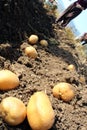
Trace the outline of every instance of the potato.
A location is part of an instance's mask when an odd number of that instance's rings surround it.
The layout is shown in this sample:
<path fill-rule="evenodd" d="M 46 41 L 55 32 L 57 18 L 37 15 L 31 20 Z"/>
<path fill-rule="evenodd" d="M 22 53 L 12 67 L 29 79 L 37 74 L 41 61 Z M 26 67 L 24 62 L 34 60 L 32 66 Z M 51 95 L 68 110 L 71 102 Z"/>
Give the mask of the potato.
<path fill-rule="evenodd" d="M 60 98 L 65 101 L 69 101 L 72 100 L 72 99 L 75 95 L 74 89 L 72 85 L 68 83 L 62 82 L 60 83 L 59 83 L 56 85 L 54 87 L 52 91 L 53 91 L 53 95 L 57 98 Z"/>
<path fill-rule="evenodd" d="M 33 130 L 47 130 L 51 128 L 53 124 L 55 119 L 55 115 L 51 105 L 51 102 L 50 102 L 48 97 L 45 93 L 41 91 L 42 92 L 35 92 L 35 94 L 31 96 L 31 97 L 27 106 L 27 115 L 28 121 L 30 125 Z"/>
<path fill-rule="evenodd" d="M 32 34 L 28 39 L 30 44 L 36 44 L 37 43 L 39 38 L 38 37 L 37 35 Z"/>
<path fill-rule="evenodd" d="M 71 71 L 74 71 L 75 70 L 75 66 L 73 64 L 69 64 L 71 65 L 68 65 L 67 69 Z"/>
<path fill-rule="evenodd" d="M 19 84 L 19 80 L 18 76 L 9 70 L 1 70 L 0 73 L 0 90 L 9 90 L 14 88 L 18 86 Z"/>
<path fill-rule="evenodd" d="M 10 125 L 13 125 L 14 126 L 19 124 L 23 122 L 26 116 L 27 111 L 26 113 L 26 108 L 23 102 L 19 99 L 15 97 L 6 97 L 8 98 L 4 98 L 1 102 L 0 107 L 0 114 L 1 116 L 5 121 L 6 122 Z"/>
<path fill-rule="evenodd" d="M 48 44 L 47 40 L 44 40 L 44 39 L 40 41 L 40 44 L 43 46 L 48 46 Z"/>
<path fill-rule="evenodd" d="M 84 85 L 86 81 L 84 76 L 80 76 L 79 79 L 79 80 L 80 83 L 84 83 Z"/>
<path fill-rule="evenodd" d="M 38 54 L 35 48 L 31 46 L 25 48 L 25 53 L 28 57 L 36 59 L 34 58 L 36 58 Z"/>

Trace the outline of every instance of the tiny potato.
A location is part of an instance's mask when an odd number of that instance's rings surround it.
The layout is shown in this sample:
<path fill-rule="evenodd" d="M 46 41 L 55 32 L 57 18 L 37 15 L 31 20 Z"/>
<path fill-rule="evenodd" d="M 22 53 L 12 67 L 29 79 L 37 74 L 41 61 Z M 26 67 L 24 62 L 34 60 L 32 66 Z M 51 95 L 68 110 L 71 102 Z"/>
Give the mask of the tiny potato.
<path fill-rule="evenodd" d="M 44 39 L 40 41 L 40 44 L 43 46 L 48 46 L 48 44 L 47 40 L 44 40 Z"/>
<path fill-rule="evenodd" d="M 37 35 L 32 34 L 28 39 L 30 44 L 36 44 L 37 43 L 39 39 Z"/>
<path fill-rule="evenodd" d="M 7 70 L 0 70 L 0 90 L 9 90 L 14 88 L 18 86 L 19 84 L 19 79 L 17 75 L 9 70 L 5 69 Z"/>
<path fill-rule="evenodd" d="M 26 108 L 23 102 L 19 99 L 15 97 L 8 97 L 4 98 L 1 102 L 0 107 L 0 113 L 1 117 L 5 120 L 4 121 L 10 125 L 16 126 L 17 125 L 23 122 L 26 116 Z"/>
<path fill-rule="evenodd" d="M 48 97 L 45 93 L 41 91 L 42 92 L 35 92 L 31 97 L 28 103 L 27 108 L 27 118 L 30 125 L 33 130 L 47 130 L 51 128 L 53 124 L 55 119 L 55 115 L 51 105 L 51 102 L 50 102 Z"/>
<path fill-rule="evenodd" d="M 54 87 L 52 91 L 54 96 L 57 98 L 60 98 L 65 101 L 69 101 L 72 100 L 72 99 L 75 95 L 74 89 L 72 85 L 68 83 L 62 82 L 60 83 L 59 83 L 56 85 Z"/>
<path fill-rule="evenodd" d="M 75 66 L 73 64 L 69 64 L 71 65 L 68 65 L 67 69 L 71 71 L 74 71 L 75 70 Z"/>
<path fill-rule="evenodd" d="M 86 81 L 84 76 L 80 76 L 79 79 L 80 83 L 85 83 Z"/>
<path fill-rule="evenodd" d="M 34 58 L 36 58 L 38 54 L 35 48 L 31 46 L 25 48 L 25 53 L 28 57 L 36 59 Z"/>

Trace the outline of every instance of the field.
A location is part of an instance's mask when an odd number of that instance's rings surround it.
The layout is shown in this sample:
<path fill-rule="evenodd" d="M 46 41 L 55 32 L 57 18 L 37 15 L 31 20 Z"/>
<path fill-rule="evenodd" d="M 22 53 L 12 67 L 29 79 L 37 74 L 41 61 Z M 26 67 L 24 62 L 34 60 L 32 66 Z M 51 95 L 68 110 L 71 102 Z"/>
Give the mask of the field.
<path fill-rule="evenodd" d="M 20 86 L 12 90 L 6 91 L 0 91 L 0 100 L 1 102 L 3 98 L 10 96 L 14 96 L 22 100 L 26 106 L 32 94 L 33 94 L 38 91 L 45 91 L 48 96 L 50 100 L 55 113 L 55 121 L 51 129 L 49 130 L 87 130 L 87 62 L 85 58 L 85 56 L 83 56 L 81 52 L 83 50 L 79 50 L 77 44 L 80 46 L 80 44 L 75 42 L 74 37 L 71 32 L 70 34 L 69 31 L 71 30 L 65 29 L 61 30 L 58 26 L 54 24 L 55 17 L 53 16 L 52 12 L 48 11 L 44 8 L 42 4 L 36 1 L 32 2 L 31 0 L 29 1 L 30 3 L 26 6 L 29 6 L 28 14 L 24 18 L 24 13 L 22 21 L 23 20 L 20 25 L 21 30 L 19 34 L 23 31 L 25 30 L 27 33 L 26 39 L 24 33 L 19 40 L 19 36 L 17 37 L 16 33 L 17 29 L 19 29 L 17 25 L 14 26 L 14 30 L 16 28 L 14 35 L 11 32 L 10 36 L 9 37 L 8 29 L 4 27 L 4 20 L 3 23 L 3 28 L 4 28 L 1 35 L 0 36 L 1 40 L 0 47 L 0 69 L 8 69 L 18 75 L 20 82 Z M 69 83 L 74 86 L 75 90 L 75 96 L 72 100 L 68 102 L 64 102 L 63 100 L 55 98 L 53 95 L 52 90 L 54 86 L 55 85 L 60 82 L 65 82 Z M 35 47 L 38 53 L 38 55 L 36 59 L 29 58 L 24 52 L 24 49 L 28 46 L 29 46 L 28 38 L 31 34 L 35 34 L 39 36 L 39 41 L 32 47 Z M 17 126 L 10 126 L 0 118 L 0 130 L 31 130 L 31 129 L 27 121 L 27 119 L 21 124 Z M 40 45 L 40 39 L 44 39 L 48 41 L 48 46 L 46 47 Z M 75 69 L 74 71 L 70 71 L 66 68 L 71 64 L 75 65 Z M 26 25 L 26 18 L 27 16 L 29 22 L 28 27 Z M 11 22 L 8 20 L 9 23 L 14 25 L 15 23 Z M 10 19 L 10 16 L 7 18 Z M 14 32 L 13 30 L 10 31 Z M 9 38 L 11 36 L 10 40 Z"/>

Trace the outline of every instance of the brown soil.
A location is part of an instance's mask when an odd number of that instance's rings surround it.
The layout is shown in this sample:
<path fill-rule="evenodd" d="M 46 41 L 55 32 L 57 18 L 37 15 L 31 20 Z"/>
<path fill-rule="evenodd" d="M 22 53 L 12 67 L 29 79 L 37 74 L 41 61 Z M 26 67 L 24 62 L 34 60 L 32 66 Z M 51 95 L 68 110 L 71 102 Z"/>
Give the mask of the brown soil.
<path fill-rule="evenodd" d="M 17 37 L 11 34 L 12 38 L 11 37 L 9 41 L 9 35 L 5 35 L 4 36 L 5 31 L 7 34 L 8 29 L 4 28 L 4 30 L 3 37 L 1 41 L 3 41 L 0 45 L 0 69 L 8 69 L 12 71 L 18 75 L 20 80 L 20 85 L 16 89 L 7 91 L 0 91 L 0 101 L 4 98 L 10 96 L 14 96 L 22 100 L 25 104 L 27 106 L 28 101 L 30 97 L 34 92 L 41 91 L 41 90 L 45 91 L 49 98 L 52 104 L 52 106 L 55 112 L 55 122 L 51 130 L 87 130 L 87 66 L 86 61 L 84 65 L 83 62 L 84 58 L 83 57 L 80 59 L 77 51 L 76 50 L 75 44 L 74 44 L 66 37 L 64 38 L 66 31 L 58 29 L 59 28 L 53 25 L 54 21 L 55 18 L 48 12 L 43 8 L 42 4 L 41 4 L 37 2 L 32 2 L 30 1 L 32 6 L 32 10 L 30 7 L 29 9 L 30 13 L 28 15 L 30 19 L 32 15 L 31 23 L 28 31 L 26 31 L 26 27 L 22 28 L 27 32 L 28 37 L 31 33 L 36 34 L 39 36 L 39 41 L 43 38 L 47 39 L 49 43 L 48 47 L 42 47 L 39 43 L 39 42 L 35 45 L 34 46 L 36 49 L 38 53 L 38 57 L 35 59 L 31 59 L 25 55 L 24 50 L 24 48 L 28 46 L 29 44 L 26 39 L 23 39 L 26 37 L 22 37 L 22 41 L 21 42 L 17 41 Z M 71 101 L 67 103 L 54 97 L 53 98 L 52 89 L 55 84 L 61 82 L 67 82 L 73 85 L 75 89 L 75 98 Z M 27 119 L 21 124 L 17 126 L 10 126 L 6 123 L 0 117 L 0 130 L 31 130 L 27 121 Z M 76 71 L 71 71 L 67 70 L 67 66 L 70 64 L 74 64 L 76 69 L 74 70 Z M 80 76 L 84 78 L 84 80 L 81 80 Z M 21 24 L 27 25 L 24 22 Z M 3 27 L 4 27 L 4 23 L 3 22 Z M 62 42 L 63 39 L 65 42 Z"/>

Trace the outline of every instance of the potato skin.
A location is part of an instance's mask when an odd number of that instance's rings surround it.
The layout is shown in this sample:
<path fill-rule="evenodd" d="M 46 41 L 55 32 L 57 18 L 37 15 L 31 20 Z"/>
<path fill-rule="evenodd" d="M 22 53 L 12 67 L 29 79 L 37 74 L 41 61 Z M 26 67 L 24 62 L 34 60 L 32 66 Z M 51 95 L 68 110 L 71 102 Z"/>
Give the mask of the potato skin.
<path fill-rule="evenodd" d="M 1 116 L 5 121 L 7 123 L 10 125 L 15 126 L 23 122 L 26 116 L 26 108 L 24 103 L 19 99 L 15 97 L 8 97 L 4 98 L 1 102 L 0 107 L 0 114 Z"/>
<path fill-rule="evenodd" d="M 37 92 L 33 95 L 31 97 L 27 106 L 27 115 L 28 121 L 30 125 L 33 130 L 47 130 L 51 128 L 54 122 L 55 116 L 55 115 L 50 102 L 48 97 L 45 93 L 41 91 L 42 92 Z"/>
<path fill-rule="evenodd" d="M 17 87 L 18 85 L 19 87 L 19 79 L 17 75 L 9 70 L 1 70 L 0 73 L 0 90 L 9 90 Z"/>

